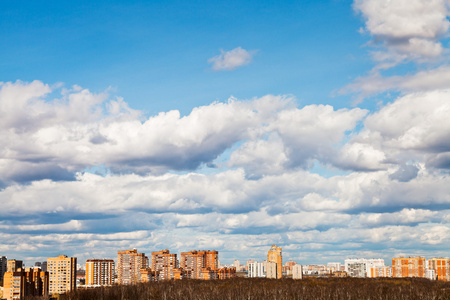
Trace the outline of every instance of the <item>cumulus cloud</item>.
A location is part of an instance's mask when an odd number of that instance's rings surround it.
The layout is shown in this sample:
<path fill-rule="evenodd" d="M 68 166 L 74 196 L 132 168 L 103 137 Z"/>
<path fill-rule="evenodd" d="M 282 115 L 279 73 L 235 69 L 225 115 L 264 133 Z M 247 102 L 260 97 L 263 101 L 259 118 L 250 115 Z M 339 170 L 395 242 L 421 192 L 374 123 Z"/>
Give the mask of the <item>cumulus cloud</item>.
<path fill-rule="evenodd" d="M 229 166 L 245 166 L 249 173 L 256 176 L 260 176 L 264 174 L 274 174 L 282 172 L 286 169 L 301 167 L 307 168 L 316 159 L 327 162 L 334 151 L 333 147 L 340 142 L 348 131 L 352 130 L 361 119 L 366 115 L 368 111 L 357 108 L 350 110 L 346 109 L 334 110 L 330 105 L 310 105 L 300 109 L 294 108 L 281 111 L 266 129 L 271 132 L 267 140 L 262 139 L 250 140 L 244 144 L 232 154 L 229 162 Z"/>
<path fill-rule="evenodd" d="M 411 160 L 429 163 L 429 166 L 446 167 L 445 156 L 450 150 L 450 121 L 448 117 L 450 113 L 450 105 L 448 99 L 450 95 L 450 90 L 435 90 L 435 91 L 411 93 L 400 97 L 393 102 L 383 107 L 378 111 L 367 117 L 364 122 L 364 129 L 341 149 L 336 161 L 337 165 L 354 169 L 386 169 L 392 164 L 400 164 Z"/>
<path fill-rule="evenodd" d="M 236 101 L 232 99 L 225 103 L 214 103 L 210 105 L 196 108 L 187 116 L 182 117 L 178 111 L 163 112 L 155 116 L 143 118 L 140 113 L 131 109 L 120 98 L 109 100 L 108 94 L 94 94 L 85 89 L 63 90 L 61 99 L 48 101 L 44 96 L 52 91 L 48 86 L 36 81 L 29 84 L 20 82 L 3 84 L 0 91 L 0 100 L 2 112 L 7 117 L 0 121 L 1 152 L 0 163 L 1 176 L 0 180 L 7 183 L 12 181 L 23 182 L 46 178 L 59 179 L 69 179 L 74 172 L 99 165 L 103 165 L 115 172 L 123 173 L 132 172 L 143 174 L 148 172 L 159 173 L 172 169 L 179 170 L 192 170 L 204 163 L 209 163 L 234 144 L 262 130 L 265 122 L 269 122 L 279 111 L 292 106 L 292 99 L 278 96 L 267 96 L 249 101 Z M 20 105 L 13 105 L 17 98 Z"/>
<path fill-rule="evenodd" d="M 233 70 L 239 67 L 250 64 L 255 53 L 255 51 L 248 51 L 240 47 L 235 48 L 229 51 L 225 51 L 221 50 L 221 54 L 208 59 L 208 63 L 212 64 L 212 69 L 215 71 L 220 71 L 224 70 L 228 71 Z"/>
<path fill-rule="evenodd" d="M 307 259 L 321 248 L 323 259 L 338 255 L 326 249 L 341 249 L 340 258 L 348 253 L 378 253 L 376 247 L 391 249 L 385 255 L 425 245 L 438 256 L 449 243 L 450 178 L 442 169 L 449 166 L 449 90 L 408 93 L 372 113 L 361 108 L 335 109 L 329 105 L 309 105 L 299 108 L 292 97 L 268 96 L 242 101 L 235 99 L 194 108 L 190 114 L 183 116 L 176 110 L 147 117 L 129 107 L 123 99 L 103 93 L 96 94 L 77 86 L 67 89 L 54 89 L 38 80 L 30 83 L 19 82 L 2 84 L 0 90 L 0 110 L 7 117 L 0 120 L 0 180 L 4 182 L 0 194 L 0 239 L 10 241 L 0 246 L 2 253 L 16 253 L 37 260 L 35 254 L 55 256 L 61 251 L 83 259 L 95 257 L 114 257 L 118 250 L 134 248 L 147 252 L 168 248 L 175 252 L 201 248 L 221 250 L 221 259 L 230 260 L 250 252 L 263 257 L 273 242 L 282 245 L 287 257 L 297 250 Z M 327 177 L 311 172 L 315 162 L 354 171 Z M 204 164 L 216 164 L 217 168 L 209 173 L 197 168 Z M 112 170 L 102 175 L 86 172 L 100 167 Z M 402 247 L 396 246 L 399 240 L 405 242 Z M 17 97 L 19 110 L 13 105 Z"/>
<path fill-rule="evenodd" d="M 443 48 L 439 40 L 447 35 L 450 23 L 447 18 L 449 13 L 449 7 L 447 1 L 443 0 L 434 0 L 430 1 L 420 0 L 402 0 L 394 1 L 384 0 L 380 1 L 376 0 L 355 0 L 353 5 L 355 10 L 362 13 L 365 20 L 365 30 L 370 34 L 374 36 L 374 42 L 380 44 L 387 49 L 386 52 L 378 52 L 373 56 L 381 62 L 396 63 L 406 59 L 419 60 L 419 61 L 439 57 L 443 52 Z"/>

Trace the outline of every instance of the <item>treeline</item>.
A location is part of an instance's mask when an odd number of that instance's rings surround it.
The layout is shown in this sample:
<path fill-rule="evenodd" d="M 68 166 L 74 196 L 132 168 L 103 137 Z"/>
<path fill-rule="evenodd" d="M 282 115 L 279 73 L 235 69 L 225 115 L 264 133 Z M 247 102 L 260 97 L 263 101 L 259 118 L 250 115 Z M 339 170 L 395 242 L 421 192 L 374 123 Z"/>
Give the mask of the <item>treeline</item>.
<path fill-rule="evenodd" d="M 416 278 L 387 279 L 339 278 L 309 278 L 301 280 L 283 279 L 279 280 L 260 278 L 236 278 L 234 279 L 209 281 L 195 280 L 165 281 L 127 286 L 118 286 L 90 289 L 80 289 L 60 296 L 60 300 L 141 300 L 154 299 L 173 300 L 177 299 L 190 300 L 208 300 L 212 299 L 227 300 L 244 299 L 248 300 L 255 299 L 340 299 L 346 300 L 351 299 L 357 300 L 364 299 L 390 299 L 394 300 L 401 299 L 439 300 L 450 299 L 450 282 L 434 281 Z"/>

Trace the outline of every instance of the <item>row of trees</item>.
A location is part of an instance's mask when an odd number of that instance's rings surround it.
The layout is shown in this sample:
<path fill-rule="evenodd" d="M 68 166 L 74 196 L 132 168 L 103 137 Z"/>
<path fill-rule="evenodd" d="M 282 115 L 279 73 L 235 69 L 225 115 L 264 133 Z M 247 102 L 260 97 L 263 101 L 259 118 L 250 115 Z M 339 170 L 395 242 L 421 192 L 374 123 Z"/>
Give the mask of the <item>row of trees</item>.
<path fill-rule="evenodd" d="M 235 278 L 233 279 L 208 281 L 196 280 L 163 281 L 127 286 L 116 286 L 84 290 L 80 289 L 60 297 L 61 300 L 139 300 L 156 299 L 173 300 L 177 299 L 192 300 L 205 300 L 216 299 L 220 300 L 251 299 L 347 299 L 390 299 L 394 300 L 401 299 L 430 299 L 439 300 L 450 299 L 450 282 L 434 281 L 416 278 L 398 279 L 328 278 L 309 278 L 302 280 L 283 279 L 279 280 L 260 278 Z"/>
<path fill-rule="evenodd" d="M 163 281 L 128 286 L 124 285 L 91 289 L 80 289 L 60 296 L 60 300 L 146 300 L 151 299 L 176 300 L 180 299 L 187 300 L 205 300 L 216 299 L 221 300 L 250 299 L 316 299 L 320 300 L 325 299 L 352 299 L 356 300 L 365 299 L 390 299 L 394 300 L 401 299 L 439 300 L 450 299 L 450 282 L 434 281 L 416 278 L 387 279 L 339 278 L 308 278 L 301 280 L 284 279 L 276 280 L 261 278 L 234 278 L 234 279 L 210 281 L 195 280 Z"/>

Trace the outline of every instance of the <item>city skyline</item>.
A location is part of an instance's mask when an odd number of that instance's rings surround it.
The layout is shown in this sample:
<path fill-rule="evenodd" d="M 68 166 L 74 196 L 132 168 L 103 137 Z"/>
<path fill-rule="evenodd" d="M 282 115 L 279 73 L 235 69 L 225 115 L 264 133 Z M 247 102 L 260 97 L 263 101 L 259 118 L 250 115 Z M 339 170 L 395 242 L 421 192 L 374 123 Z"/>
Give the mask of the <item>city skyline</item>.
<path fill-rule="evenodd" d="M 449 3 L 445 0 L 424 1 L 330 0 L 318 4 L 311 1 L 286 1 L 282 3 L 238 2 L 129 1 L 53 3 L 3 1 L 0 6 L 0 138 L 0 257 L 19 258 L 29 264 L 62 254 L 80 259 L 117 257 L 117 249 L 139 249 L 146 253 L 167 249 L 179 254 L 187 249 L 216 249 L 223 264 L 231 264 L 234 259 L 262 261 L 273 243 L 283 248 L 283 258 L 304 264 L 342 261 L 351 257 L 375 257 L 387 260 L 400 256 L 450 257 L 450 122 Z"/>

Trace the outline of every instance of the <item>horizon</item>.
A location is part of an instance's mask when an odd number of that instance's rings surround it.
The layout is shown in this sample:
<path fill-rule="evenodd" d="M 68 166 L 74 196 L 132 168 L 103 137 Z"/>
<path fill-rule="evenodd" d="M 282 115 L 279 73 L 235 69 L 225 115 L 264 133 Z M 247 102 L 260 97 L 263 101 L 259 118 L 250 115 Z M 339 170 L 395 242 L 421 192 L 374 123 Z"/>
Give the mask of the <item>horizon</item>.
<path fill-rule="evenodd" d="M 93 257 L 117 258 L 117 251 L 135 248 L 142 252 L 168 249 L 174 253 L 196 249 L 216 249 L 223 264 L 252 259 L 260 261 L 273 243 L 283 248 L 283 258 L 305 265 L 341 261 L 349 257 L 392 259 L 399 256 L 450 257 L 450 46 L 450 3 L 446 0 L 379 1 L 375 0 L 285 1 L 281 3 L 200 1 L 192 4 L 181 1 L 77 1 L 70 4 L 4 1 L 0 5 L 0 137 L 0 255 L 30 263 L 64 254 L 85 261 Z"/>

